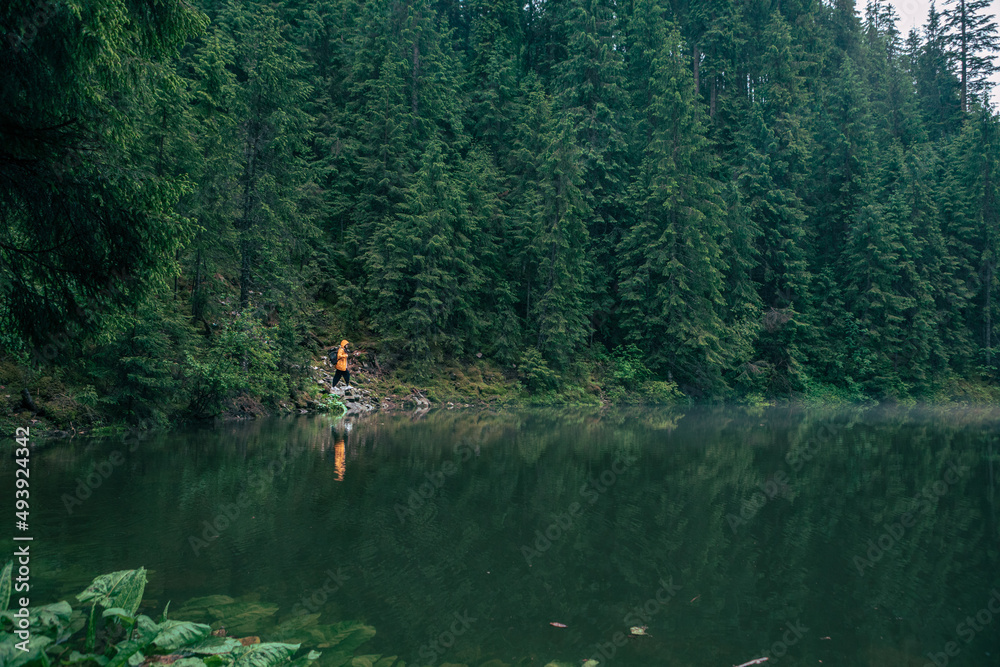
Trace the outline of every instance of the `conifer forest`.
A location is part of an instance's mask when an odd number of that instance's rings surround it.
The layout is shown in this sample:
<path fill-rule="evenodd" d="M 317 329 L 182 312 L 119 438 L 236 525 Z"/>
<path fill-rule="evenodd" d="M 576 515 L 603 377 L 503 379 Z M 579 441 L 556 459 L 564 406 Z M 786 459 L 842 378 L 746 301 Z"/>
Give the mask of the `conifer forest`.
<path fill-rule="evenodd" d="M 966 386 L 991 391 L 1000 381 L 1000 121 L 990 96 L 1000 37 L 987 0 L 945 0 L 931 7 L 921 28 L 904 35 L 891 3 L 836 0 L 8 0 L 0 8 L 0 371 L 10 417 L 22 401 L 47 400 L 49 413 L 108 415 L 127 421 L 219 414 L 244 400 L 271 407 L 302 390 L 324 348 L 348 337 L 386 369 L 403 369 L 419 378 L 459 359 L 521 383 L 522 395 L 584 395 L 619 381 L 653 382 L 694 400 L 786 397 L 821 392 L 876 400 L 929 398 Z"/>

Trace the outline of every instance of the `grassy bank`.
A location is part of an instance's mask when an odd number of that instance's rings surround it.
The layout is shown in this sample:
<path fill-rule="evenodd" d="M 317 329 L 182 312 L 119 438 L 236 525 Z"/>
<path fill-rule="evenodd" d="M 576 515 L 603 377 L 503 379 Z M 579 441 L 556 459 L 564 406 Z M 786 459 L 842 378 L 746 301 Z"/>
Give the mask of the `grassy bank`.
<path fill-rule="evenodd" d="M 517 407 L 548 405 L 661 405 L 695 402 L 725 402 L 761 406 L 791 403 L 817 406 L 888 403 L 984 405 L 1000 404 L 1000 388 L 985 381 L 951 377 L 896 396 L 869 397 L 857 385 L 836 386 L 803 379 L 799 390 L 780 396 L 749 393 L 710 397 L 685 395 L 673 382 L 654 379 L 633 351 L 622 349 L 579 362 L 557 372 L 529 350 L 514 363 L 505 365 L 483 357 L 453 358 L 435 362 L 418 362 L 396 358 L 380 349 L 378 340 L 360 340 L 359 351 L 352 361 L 352 385 L 367 392 L 373 405 L 384 410 L 466 406 Z M 174 393 L 177 400 L 160 404 L 158 413 L 143 412 L 142 407 L 108 398 L 100 377 L 88 375 L 88 366 L 82 362 L 34 369 L 10 360 L 0 361 L 0 428 L 9 433 L 17 426 L 31 425 L 36 433 L 63 436 L 111 433 L 133 429 L 158 429 L 185 422 L 209 419 L 236 420 L 283 413 L 337 411 L 342 405 L 329 392 L 330 366 L 322 339 L 313 336 L 315 343 L 297 365 L 284 364 L 291 370 L 265 377 L 268 387 L 256 386 L 252 381 L 238 390 L 221 388 L 222 394 L 211 398 L 216 411 L 207 414 L 181 392 Z M 190 382 L 179 368 L 177 384 Z"/>

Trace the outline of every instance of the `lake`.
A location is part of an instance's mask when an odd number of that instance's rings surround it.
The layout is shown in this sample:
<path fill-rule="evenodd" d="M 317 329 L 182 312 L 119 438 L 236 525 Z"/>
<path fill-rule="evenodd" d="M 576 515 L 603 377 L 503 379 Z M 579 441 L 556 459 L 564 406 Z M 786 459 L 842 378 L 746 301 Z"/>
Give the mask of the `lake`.
<path fill-rule="evenodd" d="M 380 414 L 347 421 L 325 416 L 279 417 L 137 437 L 48 442 L 32 456 L 32 598 L 42 603 L 70 598 L 99 574 L 143 566 L 150 570 L 143 611 L 157 617 L 167 602 L 182 613 L 189 598 L 224 594 L 251 611 L 221 622 L 233 633 L 289 640 L 289 627 L 359 620 L 378 632 L 358 653 L 397 655 L 409 664 L 578 665 L 590 657 L 605 665 L 735 665 L 766 656 L 768 665 L 1000 665 L 1000 522 L 997 515 L 1000 410 L 880 408 L 874 409 L 731 408 L 483 411 L 437 410 L 422 414 Z M 13 489 L 13 463 L 9 455 L 0 462 L 0 489 Z"/>

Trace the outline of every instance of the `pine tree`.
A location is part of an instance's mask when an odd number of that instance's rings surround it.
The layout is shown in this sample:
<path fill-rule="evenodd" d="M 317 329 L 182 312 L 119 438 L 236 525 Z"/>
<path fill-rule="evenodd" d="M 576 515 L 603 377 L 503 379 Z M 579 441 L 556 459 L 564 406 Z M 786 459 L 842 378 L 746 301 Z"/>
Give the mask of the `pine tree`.
<path fill-rule="evenodd" d="M 519 61 L 524 41 L 520 17 L 520 5 L 512 0 L 497 2 L 486 0 L 476 0 L 470 4 L 471 20 L 471 44 L 472 54 L 468 67 L 469 72 L 471 131 L 473 139 L 482 142 L 497 155 L 500 162 L 504 161 L 509 150 L 507 139 L 513 131 L 517 110 L 518 86 L 521 75 Z"/>
<path fill-rule="evenodd" d="M 476 299 L 482 288 L 483 276 L 476 257 L 476 244 L 481 242 L 477 221 L 465 208 L 463 193 L 455 186 L 458 179 L 447 170 L 443 145 L 435 140 L 430 144 L 397 217 L 390 223 L 379 226 L 364 258 L 370 277 L 368 287 L 374 326 L 389 340 L 412 356 L 425 359 L 457 354 L 479 337 Z"/>
<path fill-rule="evenodd" d="M 970 99 L 976 96 L 982 103 L 984 93 L 988 90 L 988 78 L 999 69 L 990 55 L 1000 49 L 1000 36 L 997 25 L 989 11 L 990 0 L 946 0 L 947 9 L 942 12 L 950 50 L 958 65 L 961 85 L 960 96 L 962 110 L 968 112 Z"/>
<path fill-rule="evenodd" d="M 149 7 L 99 0 L 79 6 L 13 0 L 0 6 L 4 45 L 0 52 L 0 213 L 0 347 L 24 353 L 28 345 L 49 344 L 49 337 L 96 329 L 105 313 L 128 312 L 172 275 L 176 250 L 190 229 L 172 210 L 184 187 L 178 179 L 156 173 L 144 155 L 138 120 L 148 100 L 150 82 L 160 64 L 171 58 L 185 39 L 203 29 L 205 17 L 184 3 L 167 1 Z"/>
<path fill-rule="evenodd" d="M 878 120 L 880 141 L 886 144 L 893 141 L 900 142 L 905 148 L 926 140 L 926 134 L 919 120 L 918 107 L 913 88 L 911 75 L 906 68 L 906 53 L 896 25 L 898 19 L 891 5 L 872 0 L 868 5 L 865 26 L 866 39 L 864 52 L 873 121 Z"/>
<path fill-rule="evenodd" d="M 941 21 L 941 17 L 932 2 L 929 10 L 927 21 L 924 27 L 924 39 L 923 44 L 915 48 L 914 67 L 911 74 L 916 83 L 916 89 L 925 125 L 930 127 L 928 134 L 931 139 L 939 138 L 944 133 L 956 131 L 960 123 L 961 99 L 961 83 L 949 69 L 948 54 L 945 27 Z"/>
<path fill-rule="evenodd" d="M 724 303 L 721 292 L 726 267 L 718 245 L 724 228 L 724 213 L 718 183 L 711 177 L 716 165 L 705 138 L 700 106 L 694 100 L 694 85 L 678 32 L 660 24 L 661 46 L 653 61 L 649 95 L 650 103 L 642 126 L 647 138 L 640 174 L 631 193 L 638 220 L 618 245 L 618 267 L 623 328 L 628 338 L 644 348 L 651 368 L 697 391 L 718 391 L 723 387 L 722 374 L 729 360 L 729 351 L 719 335 L 724 329 L 721 314 Z"/>
<path fill-rule="evenodd" d="M 533 76 L 524 82 L 526 104 L 518 127 L 512 159 L 515 172 L 523 174 L 511 195 L 512 245 L 519 250 L 515 256 L 514 284 L 518 285 L 518 305 L 524 319 L 527 342 L 556 367 L 565 366 L 580 349 L 590 332 L 587 305 L 591 290 L 589 281 L 591 268 L 586 252 L 590 242 L 586 221 L 591 213 L 584 194 L 579 150 L 574 139 L 574 131 L 567 118 L 558 116 L 553 109 L 554 103 Z"/>
<path fill-rule="evenodd" d="M 610 252 L 629 224 L 629 211 L 625 201 L 629 173 L 627 136 L 624 129 L 629 126 L 631 113 L 627 98 L 623 56 L 618 46 L 621 40 L 615 6 L 605 0 L 570 0 L 555 6 L 559 23 L 557 27 L 565 43 L 565 57 L 552 64 L 551 90 L 562 112 L 573 128 L 573 138 L 579 147 L 583 181 L 582 190 L 591 213 L 587 229 L 594 245 L 587 250 L 595 269 L 592 279 L 596 303 L 594 317 L 600 328 L 599 335 L 606 336 L 612 309 L 611 302 L 613 263 Z"/>
<path fill-rule="evenodd" d="M 227 287 L 213 276 L 234 276 L 238 274 L 237 251 L 238 233 L 232 222 L 236 215 L 233 191 L 239 169 L 238 120 L 233 114 L 219 112 L 236 107 L 237 84 L 235 74 L 229 69 L 234 57 L 232 40 L 224 31 L 214 30 L 199 41 L 182 63 L 186 78 L 189 125 L 186 135 L 190 147 L 180 159 L 179 168 L 185 169 L 196 186 L 180 203 L 180 210 L 197 224 L 197 232 L 185 249 L 183 260 L 191 290 L 190 309 L 192 320 L 202 325 L 205 335 L 212 336 L 212 324 L 229 297 Z"/>
<path fill-rule="evenodd" d="M 311 90 L 306 78 L 306 68 L 297 50 L 283 35 L 284 26 L 271 8 L 232 4 L 223 12 L 222 23 L 231 33 L 234 44 L 234 66 L 240 74 L 235 100 L 241 161 L 237 179 L 238 201 L 234 224 L 238 232 L 240 309 L 250 306 L 250 292 L 263 293 L 266 300 L 277 300 L 280 293 L 286 300 L 298 286 L 296 278 L 288 279 L 286 260 L 303 265 L 301 253 L 308 254 L 314 232 L 311 221 L 302 208 L 303 186 L 308 178 L 303 161 L 305 139 L 311 120 L 302 107 Z"/>

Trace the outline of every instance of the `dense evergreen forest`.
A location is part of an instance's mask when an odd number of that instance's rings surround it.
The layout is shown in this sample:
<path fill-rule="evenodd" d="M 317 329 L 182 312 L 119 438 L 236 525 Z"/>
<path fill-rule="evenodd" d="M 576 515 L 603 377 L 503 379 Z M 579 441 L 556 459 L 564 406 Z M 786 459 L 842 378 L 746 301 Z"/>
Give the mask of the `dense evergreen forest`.
<path fill-rule="evenodd" d="M 57 383 L 67 405 L 130 419 L 217 414 L 243 400 L 270 406 L 309 386 L 309 363 L 324 343 L 361 338 L 386 366 L 430 369 L 463 358 L 510 374 L 535 394 L 589 383 L 603 367 L 608 377 L 673 383 L 690 397 L 782 396 L 828 388 L 856 397 L 924 397 L 956 384 L 990 386 L 1000 379 L 993 347 L 1000 295 L 1000 122 L 987 97 L 999 36 L 986 0 L 951 0 L 931 10 L 921 31 L 902 36 L 891 4 L 875 1 L 860 9 L 850 0 L 528 0 L 284 0 L 278 1 L 12 0 L 0 7 L 0 344 L 11 415 L 22 384 Z"/>

